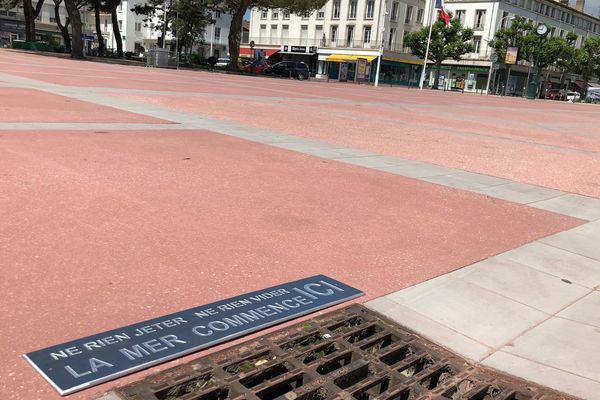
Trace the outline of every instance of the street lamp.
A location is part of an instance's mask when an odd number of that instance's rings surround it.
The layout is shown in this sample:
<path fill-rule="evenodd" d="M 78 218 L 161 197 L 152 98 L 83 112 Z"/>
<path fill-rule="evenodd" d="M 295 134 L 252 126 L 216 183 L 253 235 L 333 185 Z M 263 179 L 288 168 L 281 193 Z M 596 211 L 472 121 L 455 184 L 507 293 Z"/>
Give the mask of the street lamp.
<path fill-rule="evenodd" d="M 534 76 L 533 80 L 529 83 L 528 92 L 528 99 L 534 100 L 537 96 L 537 92 L 539 76 L 539 60 L 541 44 L 543 40 L 546 36 L 548 32 L 548 26 L 543 23 L 538 25 L 536 30 L 538 37 L 536 49 L 536 54 L 535 65 Z"/>

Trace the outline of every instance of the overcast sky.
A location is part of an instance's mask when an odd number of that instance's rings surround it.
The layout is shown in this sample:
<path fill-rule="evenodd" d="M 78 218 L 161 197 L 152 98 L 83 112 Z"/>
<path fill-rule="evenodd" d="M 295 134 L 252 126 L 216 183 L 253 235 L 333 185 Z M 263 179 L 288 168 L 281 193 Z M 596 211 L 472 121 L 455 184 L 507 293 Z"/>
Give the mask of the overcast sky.
<path fill-rule="evenodd" d="M 600 0 L 586 0 L 585 7 L 585 9 L 586 13 L 590 14 L 596 17 L 598 17 L 600 4 Z"/>

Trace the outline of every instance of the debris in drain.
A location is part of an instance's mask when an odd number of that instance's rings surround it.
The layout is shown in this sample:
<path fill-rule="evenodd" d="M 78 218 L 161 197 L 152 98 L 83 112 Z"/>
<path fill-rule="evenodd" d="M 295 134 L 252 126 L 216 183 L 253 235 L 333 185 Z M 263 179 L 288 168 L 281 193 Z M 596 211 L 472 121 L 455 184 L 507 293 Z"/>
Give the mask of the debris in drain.
<path fill-rule="evenodd" d="M 359 305 L 354 305 L 243 344 L 216 353 L 156 374 L 118 389 L 117 393 L 125 400 L 427 400 L 572 400 L 572 397 L 530 384 L 468 362 Z"/>

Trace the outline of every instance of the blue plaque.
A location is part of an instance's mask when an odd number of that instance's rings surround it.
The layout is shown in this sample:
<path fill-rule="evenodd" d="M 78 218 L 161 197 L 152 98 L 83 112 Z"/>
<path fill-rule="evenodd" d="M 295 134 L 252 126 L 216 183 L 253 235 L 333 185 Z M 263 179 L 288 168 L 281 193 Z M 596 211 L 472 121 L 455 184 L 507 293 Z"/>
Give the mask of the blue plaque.
<path fill-rule="evenodd" d="M 323 275 L 318 275 L 190 309 L 64 343 L 28 353 L 23 357 L 63 396 L 107 381 L 262 329 L 363 295 L 361 291 Z"/>

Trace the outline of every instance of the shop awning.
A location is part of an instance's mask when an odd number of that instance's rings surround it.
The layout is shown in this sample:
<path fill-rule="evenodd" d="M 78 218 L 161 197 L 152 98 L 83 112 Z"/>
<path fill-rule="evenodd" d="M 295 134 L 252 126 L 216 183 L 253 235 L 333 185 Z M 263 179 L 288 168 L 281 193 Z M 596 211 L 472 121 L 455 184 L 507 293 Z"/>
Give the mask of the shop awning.
<path fill-rule="evenodd" d="M 240 48 L 239 56 L 249 57 L 253 57 L 254 55 L 253 49 L 247 48 Z M 279 51 L 279 49 L 261 49 L 259 50 L 264 50 L 265 52 L 266 57 L 268 58 Z M 254 50 L 255 50 L 259 48 L 255 48 Z"/>
<path fill-rule="evenodd" d="M 385 61 L 389 61 L 403 63 L 417 65 L 423 65 L 423 61 L 421 60 L 402 58 L 392 57 L 388 56 L 384 56 L 383 59 Z"/>
<path fill-rule="evenodd" d="M 349 62 L 356 61 L 359 59 L 366 59 L 369 63 L 373 61 L 373 60 L 377 58 L 377 56 L 367 55 L 360 55 L 338 54 L 330 54 L 325 60 L 325 61 L 330 62 Z"/>

